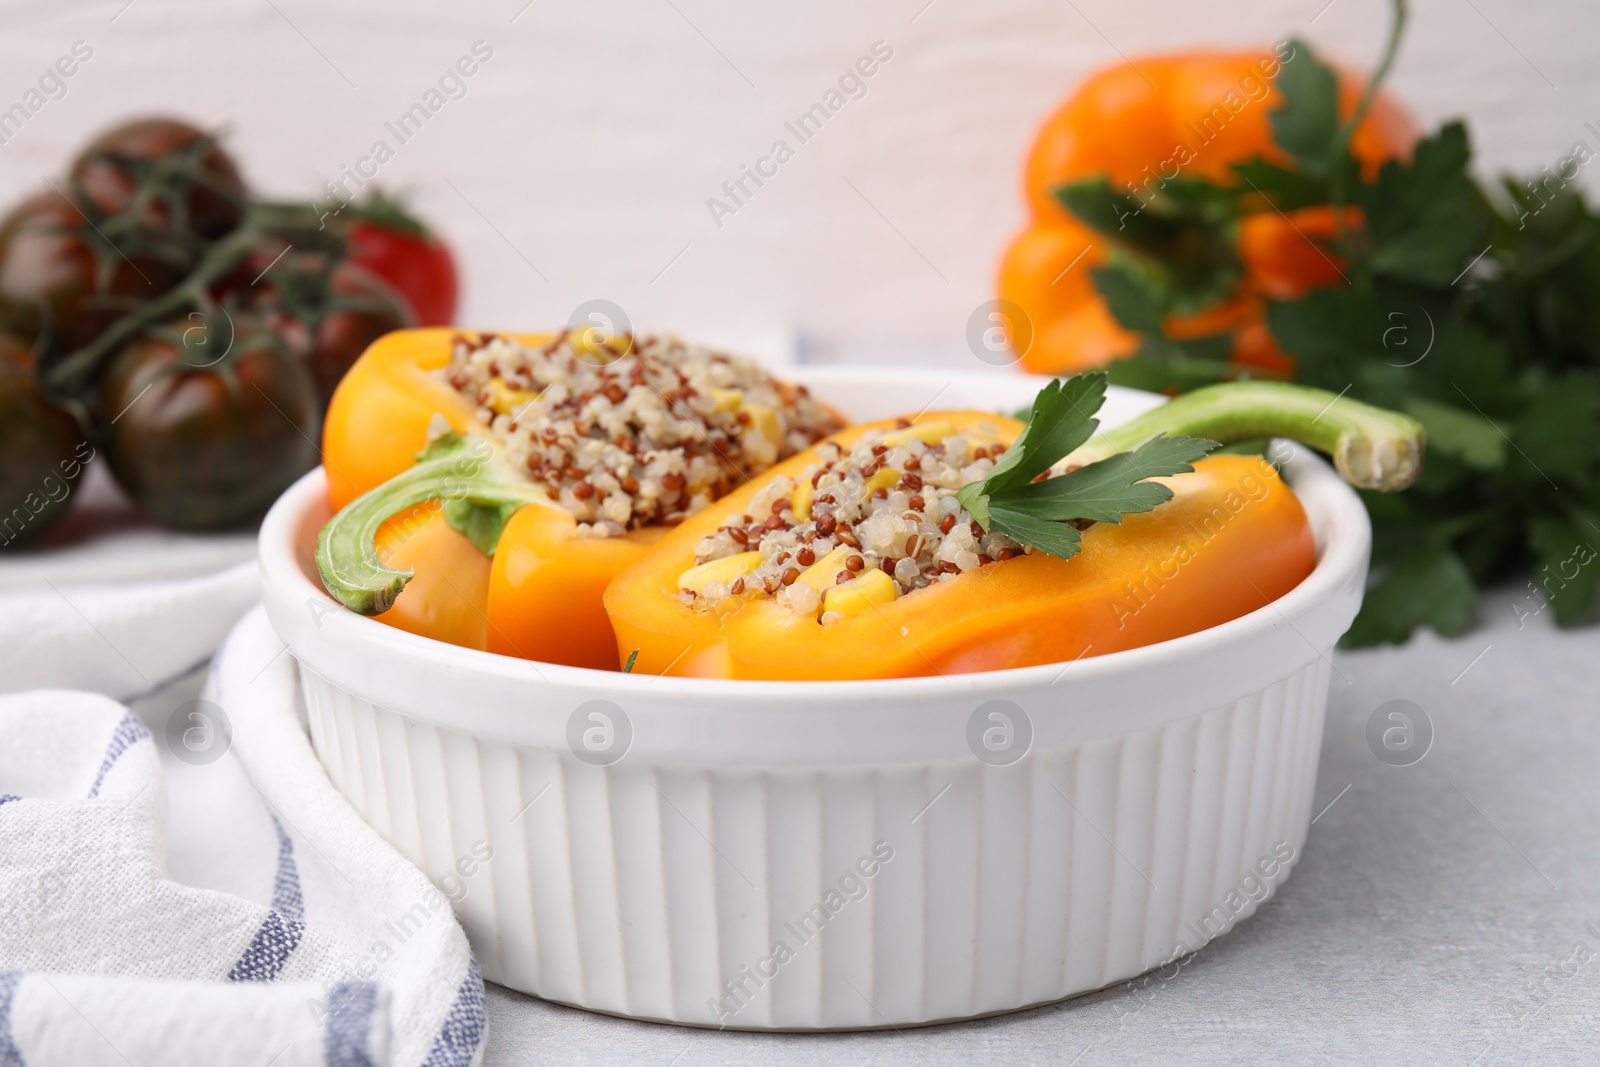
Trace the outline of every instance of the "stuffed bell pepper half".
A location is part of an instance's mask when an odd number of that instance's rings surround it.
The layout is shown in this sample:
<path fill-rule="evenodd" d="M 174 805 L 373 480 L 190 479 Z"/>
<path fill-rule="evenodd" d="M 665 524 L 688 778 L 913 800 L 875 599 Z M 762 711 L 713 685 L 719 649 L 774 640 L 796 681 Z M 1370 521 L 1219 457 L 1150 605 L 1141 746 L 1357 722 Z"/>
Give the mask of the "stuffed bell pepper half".
<path fill-rule="evenodd" d="M 777 380 L 753 362 L 668 337 L 601 336 L 595 331 L 536 336 L 424 329 L 393 332 L 368 349 L 335 393 L 324 427 L 324 460 L 334 516 L 320 536 L 316 559 L 327 591 L 347 607 L 403 629 L 467 647 L 574 666 L 618 669 L 616 643 L 602 604 L 602 592 L 616 574 L 643 555 L 672 526 L 844 425 L 838 415 L 799 387 Z"/>
<path fill-rule="evenodd" d="M 720 678 L 840 680 L 935 675 L 1067 662 L 1189 634 L 1258 609 L 1297 586 L 1316 564 L 1312 530 L 1299 500 L 1261 454 L 1210 454 L 1222 444 L 1288 436 L 1330 454 L 1346 479 L 1367 489 L 1398 489 L 1421 469 L 1422 427 L 1411 419 L 1307 387 L 1267 382 L 1230 383 L 1195 391 L 1101 435 L 1095 417 L 1107 387 L 1103 371 L 1051 382 L 1038 394 L 1026 423 L 984 412 L 934 413 L 847 429 L 777 466 L 677 527 L 612 582 L 604 598 L 622 657 L 635 657 L 634 672 Z"/>

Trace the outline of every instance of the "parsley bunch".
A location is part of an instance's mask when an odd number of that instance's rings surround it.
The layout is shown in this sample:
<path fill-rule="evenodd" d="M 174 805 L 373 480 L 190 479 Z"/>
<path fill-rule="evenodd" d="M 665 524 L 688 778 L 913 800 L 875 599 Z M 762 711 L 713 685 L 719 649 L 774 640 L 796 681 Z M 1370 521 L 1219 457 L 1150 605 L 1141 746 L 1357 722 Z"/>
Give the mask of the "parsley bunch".
<path fill-rule="evenodd" d="M 1257 158 L 1234 164 L 1232 180 L 1216 183 L 1178 177 L 1144 201 L 1125 194 L 1103 178 L 1074 183 L 1055 192 L 1066 207 L 1110 240 L 1115 252 L 1094 279 L 1117 321 L 1142 337 L 1135 356 L 1110 367 L 1112 382 L 1171 392 L 1242 376 L 1227 333 L 1175 340 L 1163 328 L 1169 316 L 1191 314 L 1238 295 L 1244 274 L 1234 246 L 1240 219 L 1252 213 L 1326 206 L 1347 220 L 1325 250 L 1348 282 L 1267 304 L 1267 325 L 1281 348 L 1294 358 L 1297 380 L 1411 415 L 1426 428 L 1430 460 L 1417 483 L 1401 494 L 1364 494 L 1375 528 L 1374 577 L 1347 645 L 1404 640 L 1420 625 L 1451 636 L 1470 628 L 1483 585 L 1532 574 L 1519 616 L 1549 608 L 1557 623 L 1568 626 L 1592 616 L 1600 577 L 1594 546 L 1600 545 L 1600 216 L 1571 180 L 1597 154 L 1580 140 L 1571 154 L 1529 181 L 1506 179 L 1487 189 L 1472 178 L 1469 131 L 1452 121 L 1418 143 L 1410 161 L 1392 161 L 1365 177 L 1350 154 L 1349 139 L 1396 50 L 1405 7 L 1397 1 L 1395 27 L 1383 63 L 1354 115 L 1340 121 L 1335 74 L 1303 44 L 1276 81 L 1283 100 L 1270 116 L 1274 141 L 1292 161 L 1288 166 Z"/>

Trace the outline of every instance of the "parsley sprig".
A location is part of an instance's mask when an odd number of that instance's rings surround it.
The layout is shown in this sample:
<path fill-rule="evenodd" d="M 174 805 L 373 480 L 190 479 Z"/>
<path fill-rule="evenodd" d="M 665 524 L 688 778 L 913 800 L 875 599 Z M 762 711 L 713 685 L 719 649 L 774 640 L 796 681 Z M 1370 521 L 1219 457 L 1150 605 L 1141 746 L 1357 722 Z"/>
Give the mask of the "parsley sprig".
<path fill-rule="evenodd" d="M 1025 429 L 986 478 L 965 486 L 957 493 L 959 502 L 987 532 L 998 532 L 1067 560 L 1081 551 L 1079 522 L 1120 522 L 1123 515 L 1150 511 L 1173 496 L 1169 487 L 1147 479 L 1192 472 L 1192 462 L 1219 446 L 1219 442 L 1192 437 L 1158 435 L 1129 452 L 1118 453 L 1052 478 L 1035 480 L 1090 440 L 1100 424 L 1094 416 L 1104 402 L 1108 378 L 1104 372 L 1091 372 L 1049 382 L 1036 396 Z"/>
<path fill-rule="evenodd" d="M 1325 390 L 1285 383 L 1237 382 L 1213 385 L 1161 405 L 1109 431 L 1099 432 L 1097 413 L 1105 401 L 1108 375 L 1099 370 L 1049 382 L 1036 396 L 1023 431 L 985 479 L 965 485 L 957 494 L 959 502 L 986 531 L 997 532 L 1065 559 L 1080 552 L 1081 528 L 1092 522 L 1118 523 L 1124 515 L 1148 512 L 1170 499 L 1174 491 L 1154 479 L 1192 472 L 1192 463 L 1222 445 L 1270 437 L 1289 438 L 1331 455 L 1342 476 L 1359 487 L 1387 492 L 1409 486 L 1421 471 L 1424 430 L 1414 418 L 1343 398 Z"/>
<path fill-rule="evenodd" d="M 1231 334 L 1173 337 L 1166 328 L 1173 318 L 1243 296 L 1264 301 L 1271 336 L 1295 361 L 1295 380 L 1407 413 L 1426 426 L 1430 451 L 1427 474 L 1401 495 L 1365 498 L 1374 524 L 1373 580 L 1346 644 L 1404 641 L 1420 625 L 1451 636 L 1472 626 L 1481 589 L 1516 576 L 1517 588 L 1501 608 L 1524 618 L 1546 610 L 1563 626 L 1594 618 L 1600 580 L 1600 431 L 1600 211 L 1581 194 L 1578 173 L 1600 155 L 1600 140 L 1588 135 L 1532 179 L 1480 184 L 1471 174 L 1471 145 L 1466 125 L 1452 121 L 1417 143 L 1409 158 L 1363 171 L 1349 149 L 1350 117 L 1341 118 L 1336 77 L 1301 41 L 1275 83 L 1282 100 L 1270 117 L 1280 160 L 1251 159 L 1233 165 L 1231 178 L 1213 182 L 1180 177 L 1143 203 L 1102 178 L 1066 185 L 1055 195 L 1115 249 L 1094 279 L 1114 316 L 1141 339 L 1134 357 L 1111 366 L 1111 382 L 1171 393 L 1242 376 Z M 1239 223 L 1249 215 L 1343 205 L 1359 208 L 1321 249 L 1338 264 L 1344 280 L 1290 299 L 1252 291 L 1233 246 Z M 1380 78 L 1394 52 L 1405 11 L 1399 2 Z"/>

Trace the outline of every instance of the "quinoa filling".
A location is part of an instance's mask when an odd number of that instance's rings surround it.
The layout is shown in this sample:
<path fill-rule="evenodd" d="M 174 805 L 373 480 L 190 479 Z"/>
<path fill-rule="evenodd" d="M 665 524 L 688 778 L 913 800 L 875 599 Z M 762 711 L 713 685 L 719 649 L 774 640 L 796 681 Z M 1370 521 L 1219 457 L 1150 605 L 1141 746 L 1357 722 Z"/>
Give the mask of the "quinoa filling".
<path fill-rule="evenodd" d="M 802 387 L 777 380 L 752 361 L 666 336 L 618 337 L 599 345 L 565 332 L 542 347 L 529 347 L 497 334 L 463 334 L 454 339 L 451 362 L 435 374 L 474 405 L 505 457 L 531 480 L 545 484 L 550 500 L 574 515 L 580 536 L 614 537 L 645 526 L 675 524 L 777 462 L 804 450 L 841 426 L 836 416 Z"/>
<path fill-rule="evenodd" d="M 827 625 L 961 573 L 1032 551 L 1007 535 L 984 532 L 956 499 L 960 487 L 986 477 L 1006 448 L 982 427 L 971 433 L 958 432 L 949 422 L 913 426 L 903 421 L 898 429 L 865 434 L 847 452 L 833 442 L 821 445 L 818 462 L 808 465 L 797 479 L 778 475 L 751 499 L 748 514 L 731 514 L 719 528 L 696 543 L 695 566 L 679 576 L 681 602 L 697 610 L 715 610 L 731 598 L 772 597 L 790 609 Z"/>

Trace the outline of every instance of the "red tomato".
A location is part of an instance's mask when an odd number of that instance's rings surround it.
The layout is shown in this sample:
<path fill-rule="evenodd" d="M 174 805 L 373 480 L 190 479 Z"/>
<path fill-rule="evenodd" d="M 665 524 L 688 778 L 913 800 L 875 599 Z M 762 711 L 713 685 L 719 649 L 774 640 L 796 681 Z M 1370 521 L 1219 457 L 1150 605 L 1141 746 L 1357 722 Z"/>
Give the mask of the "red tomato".
<path fill-rule="evenodd" d="M 404 229 L 363 217 L 351 227 L 349 259 L 386 281 L 411 304 L 417 324 L 421 326 L 444 326 L 453 324 L 458 296 L 458 278 L 453 258 L 447 247 L 436 237 L 419 226 Z"/>

